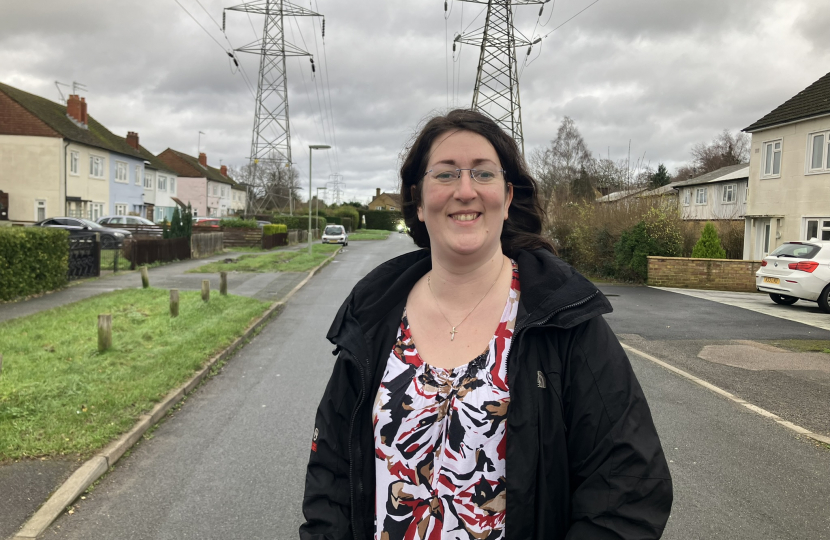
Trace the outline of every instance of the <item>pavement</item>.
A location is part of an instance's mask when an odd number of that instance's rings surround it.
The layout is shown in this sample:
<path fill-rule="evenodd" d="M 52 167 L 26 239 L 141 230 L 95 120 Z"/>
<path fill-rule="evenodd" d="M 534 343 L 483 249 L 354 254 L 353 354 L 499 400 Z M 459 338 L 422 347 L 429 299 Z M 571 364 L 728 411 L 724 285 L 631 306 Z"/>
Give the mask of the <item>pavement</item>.
<path fill-rule="evenodd" d="M 5 538 L 14 533 L 17 529 L 34 510 L 84 462 L 75 458 L 51 458 L 47 460 L 25 460 L 3 464 L 0 468 L 0 538 Z M 36 313 L 82 300 L 99 294 L 116 290 L 141 287 L 140 272 L 130 271 L 72 283 L 67 288 L 23 301 L 0 304 L 0 322 Z M 275 273 L 250 273 L 228 272 L 228 289 L 231 294 L 252 297 L 272 302 L 280 300 L 307 276 L 307 272 Z M 149 269 L 151 287 L 186 290 L 200 290 L 202 279 L 209 279 L 213 290 L 219 290 L 219 274 L 186 273 L 190 270 L 209 263 L 251 253 L 260 254 L 264 252 L 227 252 L 202 259 L 177 262 Z M 306 244 L 282 248 L 289 250 L 306 249 Z"/>

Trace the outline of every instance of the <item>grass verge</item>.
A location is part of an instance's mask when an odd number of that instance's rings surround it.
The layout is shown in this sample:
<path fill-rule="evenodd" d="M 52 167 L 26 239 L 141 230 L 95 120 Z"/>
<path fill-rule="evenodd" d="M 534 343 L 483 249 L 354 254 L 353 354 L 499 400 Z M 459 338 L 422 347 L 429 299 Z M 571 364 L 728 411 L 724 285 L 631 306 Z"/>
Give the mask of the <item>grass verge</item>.
<path fill-rule="evenodd" d="M 251 272 L 303 272 L 308 271 L 320 264 L 335 251 L 339 249 L 340 245 L 329 245 L 315 244 L 311 255 L 309 256 L 305 247 L 297 251 L 280 251 L 263 255 L 252 254 L 239 256 L 228 263 L 221 261 L 211 263 L 192 269 L 188 273 L 217 273 L 222 271 Z"/>
<path fill-rule="evenodd" d="M 147 412 L 172 389 L 182 384 L 212 356 L 241 335 L 251 322 L 268 308 L 268 303 L 245 297 L 212 295 L 209 303 L 203 303 L 198 291 L 180 293 L 180 317 L 169 318 L 169 291 L 158 289 L 132 289 L 104 294 L 72 304 L 0 324 L 0 350 L 4 353 L 3 370 L 0 379 L 0 462 L 19 458 L 76 454 L 87 456 L 131 428 L 140 415 Z M 104 353 L 97 353 L 97 314 L 111 313 L 113 317 L 113 348 Z"/>
<path fill-rule="evenodd" d="M 367 229 L 360 229 L 349 234 L 348 240 L 351 241 L 376 240 L 385 240 L 391 233 L 392 231 Z"/>
<path fill-rule="evenodd" d="M 780 348 L 794 352 L 818 352 L 830 354 L 830 341 L 826 340 L 808 340 L 788 339 L 786 340 L 775 340 L 767 341 L 767 343 Z"/>

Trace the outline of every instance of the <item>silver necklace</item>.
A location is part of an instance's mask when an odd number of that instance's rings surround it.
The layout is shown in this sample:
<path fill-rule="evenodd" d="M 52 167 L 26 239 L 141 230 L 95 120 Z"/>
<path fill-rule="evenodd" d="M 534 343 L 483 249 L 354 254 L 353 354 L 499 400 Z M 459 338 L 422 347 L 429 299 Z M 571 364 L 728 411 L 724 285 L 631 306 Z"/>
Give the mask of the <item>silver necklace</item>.
<path fill-rule="evenodd" d="M 453 325 L 442 311 L 431 287 L 431 276 L 427 276 L 428 280 L 428 287 L 439 311 L 451 327 L 452 328 L 450 332 L 451 336 L 451 341 L 454 341 L 455 334 L 458 333 L 457 328 L 459 326 L 466 320 L 490 292 L 498 280 L 503 269 L 505 256 L 502 256 L 502 264 L 495 280 L 485 294 L 462 320 L 457 325 Z"/>

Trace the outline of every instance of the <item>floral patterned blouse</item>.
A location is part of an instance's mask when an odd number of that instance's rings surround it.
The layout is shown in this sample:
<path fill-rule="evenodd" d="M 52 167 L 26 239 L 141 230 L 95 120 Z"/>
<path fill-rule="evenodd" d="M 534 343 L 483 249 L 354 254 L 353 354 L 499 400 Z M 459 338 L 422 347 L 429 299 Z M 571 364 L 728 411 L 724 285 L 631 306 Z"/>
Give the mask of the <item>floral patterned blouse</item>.
<path fill-rule="evenodd" d="M 517 263 L 512 261 L 513 279 L 508 299 L 495 334 L 484 352 L 467 364 L 451 369 L 432 367 L 420 358 L 412 338 L 405 312 L 373 406 L 373 416 L 376 478 L 376 513 L 375 540 L 454 540 L 503 539 L 506 503 L 505 481 L 506 419 L 510 398 L 508 388 L 506 362 L 511 343 L 520 294 Z"/>

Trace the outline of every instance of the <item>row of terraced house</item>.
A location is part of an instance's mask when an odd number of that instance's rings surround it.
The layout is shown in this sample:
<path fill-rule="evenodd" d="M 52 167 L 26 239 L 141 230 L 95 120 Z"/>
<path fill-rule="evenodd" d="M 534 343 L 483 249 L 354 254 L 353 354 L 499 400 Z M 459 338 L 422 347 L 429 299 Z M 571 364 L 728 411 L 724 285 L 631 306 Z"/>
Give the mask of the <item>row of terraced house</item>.
<path fill-rule="evenodd" d="M 169 221 L 176 206 L 183 208 L 190 204 L 196 216 L 222 217 L 244 212 L 247 194 L 245 188 L 228 176 L 227 167 L 214 168 L 208 165 L 204 152 L 195 157 L 169 148 L 155 156 L 139 143 L 139 133 L 129 132 L 124 137 L 114 134 L 90 115 L 86 98 L 71 94 L 64 105 L 0 83 L 0 225 L 34 223 L 50 217 L 67 216 L 95 220 L 107 215 L 131 215 L 143 217 L 159 223 L 165 219 Z"/>

